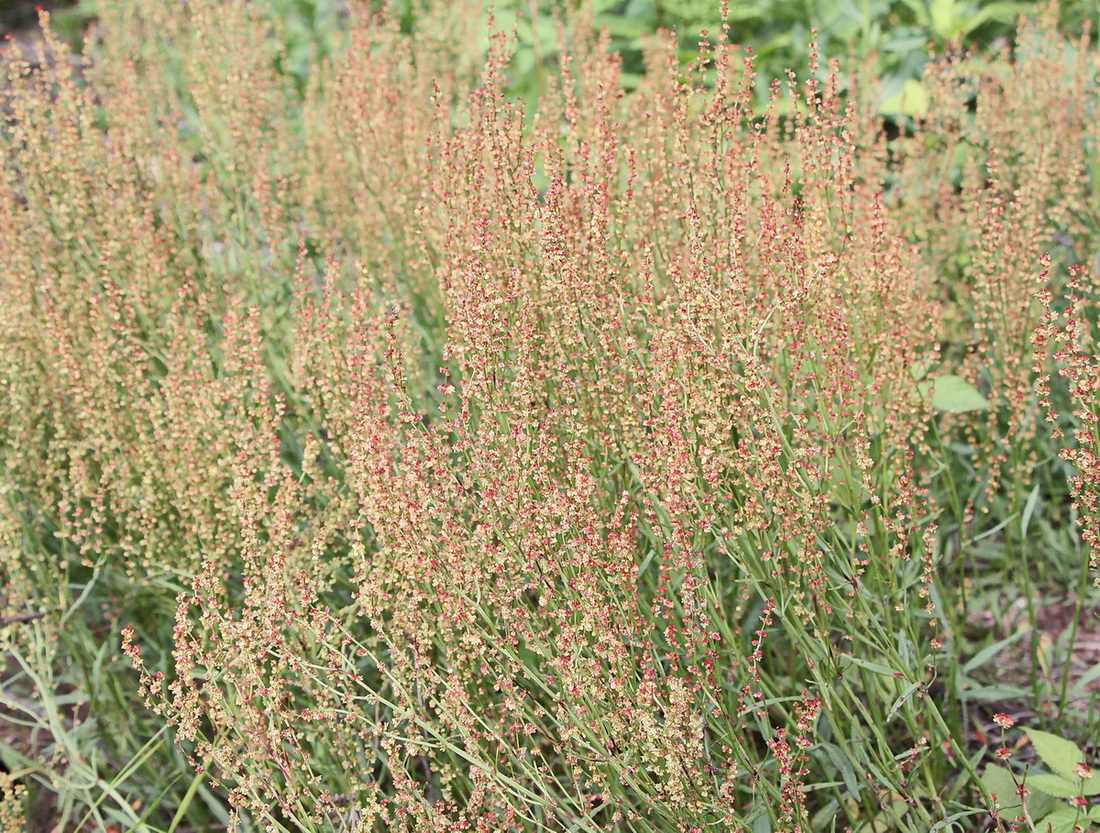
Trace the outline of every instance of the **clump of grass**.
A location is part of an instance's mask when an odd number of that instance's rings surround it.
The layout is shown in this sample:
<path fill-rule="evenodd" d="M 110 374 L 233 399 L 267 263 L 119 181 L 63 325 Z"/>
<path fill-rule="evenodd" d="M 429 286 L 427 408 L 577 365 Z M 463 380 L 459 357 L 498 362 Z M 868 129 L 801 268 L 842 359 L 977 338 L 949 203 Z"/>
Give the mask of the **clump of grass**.
<path fill-rule="evenodd" d="M 1076 261 L 1092 257 L 1096 128 L 1096 84 L 1088 42 L 1066 43 L 1049 18 L 1023 31 L 1014 57 L 943 59 L 928 74 L 929 113 L 888 141 L 867 88 L 844 88 L 835 62 L 775 82 L 761 107 L 754 61 L 718 36 L 685 68 L 671 39 L 655 42 L 637 90 L 622 92 L 620 60 L 580 17 L 562 23 L 567 50 L 533 113 L 507 94 L 511 41 L 496 33 L 476 80 L 445 53 L 408 38 L 391 17 L 361 13 L 349 21 L 349 46 L 304 78 L 286 74 L 270 48 L 275 24 L 252 3 L 195 2 L 176 7 L 103 2 L 93 59 L 30 68 L 17 53 L 6 58 L 2 224 L 5 240 L 0 422 L 4 612 L 12 652 L 4 706 L 19 709 L 27 737 L 0 747 L 33 798 L 53 792 L 61 827 L 307 830 L 851 830 L 1014 829 L 982 773 L 997 751 L 982 745 L 976 650 L 965 627 L 984 597 L 972 589 L 979 543 L 992 543 L 1025 598 L 1073 589 L 1082 608 L 1096 578 L 1088 432 L 1093 319 L 1080 298 L 1095 274 L 1040 258 L 1057 237 Z M 1035 637 L 1029 681 L 1008 695 L 1041 726 L 1084 741 L 1097 721 L 1043 670 Z M 1031 557 L 1046 535 L 1066 548 L 1057 567 Z M 1081 479 L 1062 484 L 1065 461 Z"/>

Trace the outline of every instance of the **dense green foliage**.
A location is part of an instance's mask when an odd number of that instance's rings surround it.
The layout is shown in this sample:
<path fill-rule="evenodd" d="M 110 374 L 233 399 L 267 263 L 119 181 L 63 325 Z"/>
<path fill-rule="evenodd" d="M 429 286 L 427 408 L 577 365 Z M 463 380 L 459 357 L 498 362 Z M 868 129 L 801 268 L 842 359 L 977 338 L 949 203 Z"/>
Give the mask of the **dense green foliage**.
<path fill-rule="evenodd" d="M 480 5 L 427 3 L 374 14 L 316 0 L 94 1 L 81 62 L 48 27 L 42 52 L 10 48 L 3 60 L 0 207 L 0 641 L 3 647 L 0 830 L 321 831 L 903 831 L 1070 830 L 1096 821 L 1100 578 L 1100 54 L 1080 30 L 1084 2 L 1011 23 L 1030 4 L 745 2 L 722 12 L 696 4 L 497 5 L 495 35 Z M 966 56 L 953 38 L 985 48 Z"/>

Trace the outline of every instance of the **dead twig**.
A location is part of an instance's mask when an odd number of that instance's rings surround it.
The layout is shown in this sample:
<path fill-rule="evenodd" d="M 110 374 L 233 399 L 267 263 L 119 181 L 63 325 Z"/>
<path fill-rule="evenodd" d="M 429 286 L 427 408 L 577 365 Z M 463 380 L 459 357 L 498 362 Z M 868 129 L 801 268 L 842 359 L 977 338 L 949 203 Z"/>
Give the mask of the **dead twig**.
<path fill-rule="evenodd" d="M 0 627 L 5 627 L 12 624 L 21 623 L 37 620 L 45 617 L 47 613 L 40 611 L 21 614 L 13 616 L 0 618 Z"/>

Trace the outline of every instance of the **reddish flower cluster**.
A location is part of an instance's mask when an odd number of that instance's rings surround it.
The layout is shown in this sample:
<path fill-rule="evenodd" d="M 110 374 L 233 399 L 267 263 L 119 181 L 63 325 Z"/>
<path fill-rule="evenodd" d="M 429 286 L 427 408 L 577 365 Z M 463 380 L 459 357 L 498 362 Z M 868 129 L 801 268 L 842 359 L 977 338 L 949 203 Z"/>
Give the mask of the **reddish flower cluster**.
<path fill-rule="evenodd" d="M 943 437 L 973 444 L 988 493 L 1022 494 L 1045 414 L 1033 385 L 1032 351 L 1053 347 L 1078 407 L 1073 492 L 1095 563 L 1100 552 L 1097 369 L 1081 269 L 1072 273 L 1070 309 L 1058 320 L 1029 287 L 1050 223 L 1074 226 L 1096 83 L 1050 69 L 1070 52 L 1048 27 L 1020 37 L 1062 44 L 1013 63 L 945 60 L 930 71 L 930 118 L 889 146 L 865 92 L 813 57 L 808 80 L 779 82 L 758 106 L 752 57 L 718 39 L 687 69 L 672 38 L 655 41 L 638 91 L 621 92 L 620 61 L 578 16 L 561 27 L 569 48 L 532 113 L 506 94 L 509 38 L 494 34 L 482 72 L 450 51 L 459 38 L 412 42 L 388 16 L 353 16 L 348 50 L 319 70 L 304 98 L 271 64 L 260 4 L 198 0 L 103 13 L 102 60 L 81 75 L 64 60 L 37 72 L 8 57 L 0 230 L 5 307 L 0 311 L 2 488 L 22 509 L 0 521 L 12 606 L 93 567 L 126 578 L 130 604 L 155 604 L 172 646 L 147 669 L 131 628 L 122 647 L 140 673 L 141 697 L 173 726 L 179 744 L 230 796 L 235 810 L 273 829 L 504 830 L 739 830 L 767 816 L 776 831 L 808 830 L 825 807 L 869 829 L 929 829 L 944 818 L 937 777 L 917 778 L 939 749 L 969 761 L 929 690 L 941 657 L 945 559 L 937 514 L 952 500 L 929 493 L 948 464 Z M 996 400 L 986 416 L 937 416 L 929 380 L 956 371 Z M 439 26 L 467 25 L 438 3 Z"/>

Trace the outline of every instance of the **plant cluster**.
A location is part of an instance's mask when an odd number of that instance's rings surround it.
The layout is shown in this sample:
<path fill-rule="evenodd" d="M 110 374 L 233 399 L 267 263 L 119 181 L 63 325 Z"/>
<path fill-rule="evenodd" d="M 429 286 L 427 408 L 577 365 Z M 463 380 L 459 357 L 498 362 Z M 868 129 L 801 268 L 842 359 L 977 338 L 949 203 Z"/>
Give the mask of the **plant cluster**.
<path fill-rule="evenodd" d="M 668 34 L 645 50 L 646 72 L 625 92 L 621 58 L 583 10 L 559 20 L 560 59 L 533 107 L 509 93 L 514 41 L 490 23 L 482 64 L 454 46 L 482 36 L 483 19 L 442 3 L 424 10 L 413 39 L 398 16 L 351 9 L 347 44 L 306 73 L 290 72 L 280 20 L 246 0 L 154 4 L 97 0 L 98 22 L 78 60 L 45 24 L 42 60 L 9 46 L 2 60 L 0 327 L 0 616 L 9 657 L 0 702 L 15 734 L 0 740 L 2 808 L 62 829 L 344 831 L 896 831 L 1033 829 L 1044 819 L 1085 829 L 1095 814 L 1084 745 L 1098 730 L 1095 677 L 1076 668 L 1076 634 L 1094 626 L 1100 544 L 1095 281 L 1100 277 L 1098 61 L 1089 40 L 1059 34 L 1056 8 L 1021 24 L 1014 51 L 940 56 L 923 75 L 924 108 L 892 136 L 884 132 L 873 66 L 844 76 L 811 45 L 807 75 L 768 79 L 766 102 L 753 55 L 730 45 L 728 10 L 689 66 Z M 1041 626 L 1049 599 L 1066 601 L 1073 622 L 1056 641 Z M 1008 680 L 987 665 L 1025 642 L 1029 649 Z M 1030 746 L 987 740 L 1025 715 Z M 1031 785 L 1068 800 L 1041 813 L 1025 799 Z M 1020 598 L 1026 624 L 1005 634 L 1000 612 Z M 1029 772 L 1031 749 L 1055 772 L 1045 781 Z M 990 611 L 997 637 L 978 632 Z"/>

